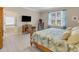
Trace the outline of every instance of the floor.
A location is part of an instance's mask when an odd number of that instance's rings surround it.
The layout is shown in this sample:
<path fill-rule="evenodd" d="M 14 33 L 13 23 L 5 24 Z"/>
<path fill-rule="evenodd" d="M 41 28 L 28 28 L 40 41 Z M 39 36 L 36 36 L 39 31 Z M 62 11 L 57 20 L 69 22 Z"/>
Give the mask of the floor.
<path fill-rule="evenodd" d="M 3 47 L 4 48 L 0 49 L 0 52 L 39 52 L 41 51 L 34 46 L 31 47 L 30 44 L 30 35 L 29 34 L 25 34 L 19 33 L 11 28 L 10 28 L 8 32 L 7 30 L 3 33 L 5 34 L 4 37 L 3 43 Z"/>

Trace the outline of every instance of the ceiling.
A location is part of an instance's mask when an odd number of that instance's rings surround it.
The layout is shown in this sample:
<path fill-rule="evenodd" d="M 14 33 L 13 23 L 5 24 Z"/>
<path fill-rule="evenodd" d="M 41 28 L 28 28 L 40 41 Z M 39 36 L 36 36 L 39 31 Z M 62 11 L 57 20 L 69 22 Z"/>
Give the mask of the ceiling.
<path fill-rule="evenodd" d="M 8 8 L 10 7 L 5 7 L 6 10 L 13 10 L 18 11 L 22 9 L 24 9 L 25 11 L 25 9 L 37 12 L 41 12 L 54 10 L 57 10 L 66 9 L 62 7 L 61 8 L 59 7 L 12 7 Z"/>
<path fill-rule="evenodd" d="M 37 12 L 43 11 L 50 10 L 54 7 L 25 7 L 23 8 L 28 9 L 34 11 L 39 11 Z"/>

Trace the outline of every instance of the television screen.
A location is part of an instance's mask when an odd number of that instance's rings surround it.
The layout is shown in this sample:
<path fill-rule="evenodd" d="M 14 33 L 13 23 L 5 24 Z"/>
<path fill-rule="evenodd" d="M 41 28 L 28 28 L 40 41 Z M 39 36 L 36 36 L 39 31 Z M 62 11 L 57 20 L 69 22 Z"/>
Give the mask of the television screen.
<path fill-rule="evenodd" d="M 31 16 L 22 16 L 22 22 L 31 22 Z"/>

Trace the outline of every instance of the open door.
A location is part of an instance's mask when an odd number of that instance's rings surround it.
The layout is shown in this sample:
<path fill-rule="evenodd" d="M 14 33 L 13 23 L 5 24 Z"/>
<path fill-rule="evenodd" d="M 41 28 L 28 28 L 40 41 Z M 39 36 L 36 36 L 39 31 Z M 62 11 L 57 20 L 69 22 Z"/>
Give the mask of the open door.
<path fill-rule="evenodd" d="M 4 8 L 0 7 L 0 50 L 3 46 L 3 9 Z"/>

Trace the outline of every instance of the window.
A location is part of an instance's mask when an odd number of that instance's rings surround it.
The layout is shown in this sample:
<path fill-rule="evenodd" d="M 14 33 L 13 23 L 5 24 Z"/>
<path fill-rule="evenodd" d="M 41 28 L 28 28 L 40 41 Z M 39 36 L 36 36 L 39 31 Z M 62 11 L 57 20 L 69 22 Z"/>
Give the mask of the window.
<path fill-rule="evenodd" d="M 48 25 L 51 26 L 57 26 L 66 27 L 66 10 L 63 10 L 61 11 L 49 12 L 48 17 Z"/>
<path fill-rule="evenodd" d="M 5 19 L 5 25 L 15 25 L 15 21 L 14 17 L 10 16 L 6 16 Z"/>

